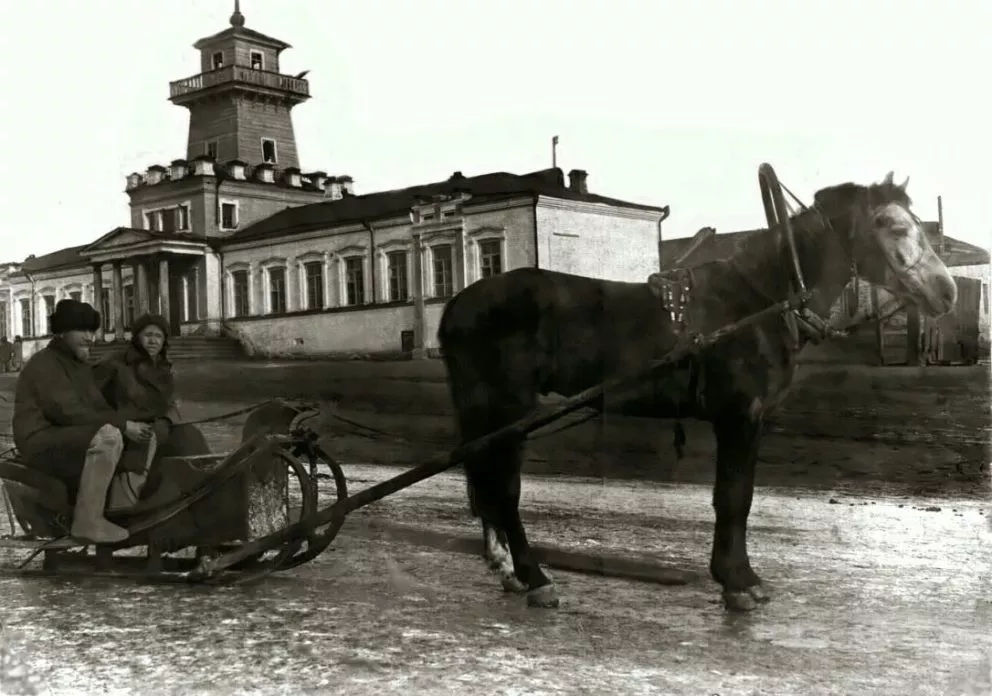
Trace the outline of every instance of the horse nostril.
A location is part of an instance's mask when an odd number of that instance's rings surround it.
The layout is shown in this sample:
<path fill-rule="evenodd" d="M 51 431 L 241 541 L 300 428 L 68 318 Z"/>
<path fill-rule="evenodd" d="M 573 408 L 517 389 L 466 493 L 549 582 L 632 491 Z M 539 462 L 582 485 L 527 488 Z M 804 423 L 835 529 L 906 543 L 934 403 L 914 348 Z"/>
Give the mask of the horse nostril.
<path fill-rule="evenodd" d="M 957 298 L 957 286 L 953 279 L 945 276 L 940 279 L 941 286 L 940 291 L 941 298 L 946 304 L 949 310 L 955 305 Z"/>

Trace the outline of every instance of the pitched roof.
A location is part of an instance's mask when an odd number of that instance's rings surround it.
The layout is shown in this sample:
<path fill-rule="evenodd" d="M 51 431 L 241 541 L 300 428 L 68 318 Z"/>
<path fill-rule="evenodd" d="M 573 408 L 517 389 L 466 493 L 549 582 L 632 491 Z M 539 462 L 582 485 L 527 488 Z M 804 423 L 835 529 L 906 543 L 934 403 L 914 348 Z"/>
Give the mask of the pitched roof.
<path fill-rule="evenodd" d="M 20 273 L 38 273 L 85 265 L 88 261 L 78 253 L 88 245 L 81 245 L 62 249 L 39 256 L 32 255 L 26 258 L 20 269 Z"/>
<path fill-rule="evenodd" d="M 559 168 L 551 168 L 521 175 L 501 171 L 467 178 L 457 171 L 447 180 L 398 189 L 376 192 L 359 196 L 349 195 L 337 200 L 330 200 L 288 208 L 238 231 L 225 240 L 230 243 L 277 236 L 289 236 L 306 231 L 365 221 L 373 221 L 404 215 L 414 206 L 435 195 L 454 195 L 460 192 L 470 193 L 472 198 L 467 205 L 523 195 L 541 195 L 562 199 L 590 202 L 650 211 L 665 212 L 666 208 L 630 202 L 589 193 L 580 193 L 565 186 L 563 171 Z"/>
<path fill-rule="evenodd" d="M 749 235 L 756 233 L 767 233 L 766 228 L 716 234 L 694 251 L 682 264 L 688 267 L 695 266 L 710 261 L 728 258 L 735 252 L 740 241 Z M 945 235 L 943 260 L 948 267 L 988 264 L 992 261 L 988 251 L 964 241 Z M 661 247 L 662 267 L 667 268 L 691 246 L 694 237 L 662 240 Z M 925 221 L 924 225 L 929 239 L 936 250 L 939 240 L 939 222 Z"/>
<path fill-rule="evenodd" d="M 201 39 L 194 43 L 193 47 L 199 50 L 216 44 L 234 37 L 244 38 L 265 45 L 271 46 L 279 51 L 289 48 L 291 48 L 290 44 L 252 29 L 245 27 L 231 26 L 215 34 Z"/>

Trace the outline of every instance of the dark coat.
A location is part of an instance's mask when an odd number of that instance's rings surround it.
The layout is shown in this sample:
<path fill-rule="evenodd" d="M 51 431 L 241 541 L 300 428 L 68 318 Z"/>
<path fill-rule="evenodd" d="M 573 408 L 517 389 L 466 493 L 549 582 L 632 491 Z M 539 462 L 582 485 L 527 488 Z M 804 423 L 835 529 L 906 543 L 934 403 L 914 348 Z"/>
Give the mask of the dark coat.
<path fill-rule="evenodd" d="M 98 383 L 108 403 L 125 419 L 152 424 L 155 428 L 157 438 L 160 444 L 167 441 L 171 425 L 179 421 L 175 400 L 175 389 L 174 376 L 171 363 L 163 359 L 153 363 L 144 351 L 132 343 L 125 349 L 110 355 L 93 368 Z"/>
<path fill-rule="evenodd" d="M 54 338 L 48 345 L 30 358 L 24 366 L 16 384 L 13 423 L 14 442 L 26 465 L 60 477 L 70 478 L 81 469 L 87 449 L 95 433 L 104 425 L 111 424 L 123 431 L 127 419 L 112 408 L 101 392 L 90 365 L 81 360 L 58 338 Z"/>

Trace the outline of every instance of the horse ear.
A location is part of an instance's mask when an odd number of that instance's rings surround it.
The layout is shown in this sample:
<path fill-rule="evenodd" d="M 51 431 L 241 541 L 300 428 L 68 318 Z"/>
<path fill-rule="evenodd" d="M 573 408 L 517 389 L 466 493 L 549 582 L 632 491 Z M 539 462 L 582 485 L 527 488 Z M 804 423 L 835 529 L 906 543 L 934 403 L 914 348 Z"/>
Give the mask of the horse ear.
<path fill-rule="evenodd" d="M 890 185 L 894 183 L 894 171 L 889 171 L 884 178 L 882 182 L 883 185 L 888 184 Z"/>
<path fill-rule="evenodd" d="M 905 192 L 907 188 L 910 178 L 911 177 L 907 176 L 903 183 L 898 186 L 903 192 Z"/>
<path fill-rule="evenodd" d="M 664 277 L 659 273 L 652 273 L 648 278 L 647 282 L 652 294 L 661 299 L 665 299 L 665 286 Z"/>

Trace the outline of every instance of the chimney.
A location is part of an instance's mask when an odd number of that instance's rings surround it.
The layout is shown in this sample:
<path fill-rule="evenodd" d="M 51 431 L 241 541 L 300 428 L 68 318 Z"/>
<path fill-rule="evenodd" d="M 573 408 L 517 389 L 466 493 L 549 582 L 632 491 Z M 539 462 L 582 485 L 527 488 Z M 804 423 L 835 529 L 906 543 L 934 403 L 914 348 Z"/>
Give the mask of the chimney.
<path fill-rule="evenodd" d="M 171 162 L 170 167 L 170 179 L 177 180 L 184 178 L 188 171 L 188 164 L 186 160 L 182 159 L 178 159 Z"/>
<path fill-rule="evenodd" d="M 265 183 L 274 183 L 274 165 L 268 162 L 259 164 L 255 168 L 255 174 L 258 180 Z"/>
<path fill-rule="evenodd" d="M 351 196 L 355 195 L 354 190 L 354 183 L 353 178 L 349 175 L 345 175 L 338 178 L 341 185 L 343 196 Z"/>
<path fill-rule="evenodd" d="M 299 169 L 295 167 L 288 167 L 283 172 L 283 179 L 285 183 L 292 187 L 297 188 L 301 187 L 301 174 Z"/>
<path fill-rule="evenodd" d="M 146 172 L 146 182 L 150 185 L 155 185 L 161 182 L 167 169 L 160 165 L 151 165 Z"/>
<path fill-rule="evenodd" d="M 570 190 L 581 195 L 588 195 L 588 190 L 587 180 L 588 174 L 585 170 L 574 169 L 569 172 L 569 190 Z"/>
<path fill-rule="evenodd" d="M 325 186 L 327 178 L 326 172 L 320 171 L 314 171 L 307 175 L 316 189 L 325 190 Z"/>
<path fill-rule="evenodd" d="M 245 180 L 246 176 L 245 173 L 246 163 L 240 160 L 235 159 L 227 162 L 227 170 L 232 179 L 239 180 Z"/>
<path fill-rule="evenodd" d="M 201 155 L 193 159 L 193 171 L 195 176 L 215 176 L 214 159 L 207 155 Z"/>
<path fill-rule="evenodd" d="M 129 191 L 134 189 L 140 186 L 143 182 L 143 176 L 139 173 L 135 172 L 128 175 L 126 179 L 126 190 Z"/>
<path fill-rule="evenodd" d="M 330 177 L 326 180 L 324 189 L 325 191 L 324 198 L 331 200 L 340 200 L 342 197 L 342 186 L 338 177 Z"/>

